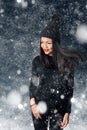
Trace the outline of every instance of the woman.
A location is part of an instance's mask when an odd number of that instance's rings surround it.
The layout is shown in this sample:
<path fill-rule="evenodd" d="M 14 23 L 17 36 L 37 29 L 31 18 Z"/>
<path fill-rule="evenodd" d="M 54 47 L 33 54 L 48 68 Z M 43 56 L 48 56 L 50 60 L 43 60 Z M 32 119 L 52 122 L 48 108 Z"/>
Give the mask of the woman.
<path fill-rule="evenodd" d="M 32 63 L 32 75 L 29 91 L 30 89 L 30 103 L 32 114 L 33 121 L 35 130 L 61 130 L 66 127 L 69 122 L 69 118 L 71 111 L 71 99 L 73 95 L 74 75 L 74 66 L 78 63 L 79 59 L 81 59 L 83 58 L 81 54 L 74 51 L 64 49 L 60 47 L 60 35 L 59 30 L 60 22 L 61 24 L 60 18 L 58 15 L 54 15 L 52 18 L 52 19 L 42 31 L 40 37 L 40 55 L 36 56 L 33 60 Z M 38 105 L 40 101 L 42 101 L 46 103 L 47 109 L 44 113 L 40 113 L 39 108 L 38 110 Z"/>

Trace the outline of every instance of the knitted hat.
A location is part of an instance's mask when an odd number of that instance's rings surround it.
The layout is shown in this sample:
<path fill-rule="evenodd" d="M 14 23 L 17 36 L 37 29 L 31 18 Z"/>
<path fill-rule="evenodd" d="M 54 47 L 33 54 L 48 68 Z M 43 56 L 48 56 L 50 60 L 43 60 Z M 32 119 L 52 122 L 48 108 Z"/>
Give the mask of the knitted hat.
<path fill-rule="evenodd" d="M 40 35 L 40 37 L 44 37 L 51 38 L 59 42 L 60 44 L 60 27 L 62 23 L 62 20 L 60 15 L 58 14 L 54 14 L 52 17 L 51 21 L 49 21 L 49 23 L 47 25 L 42 31 Z"/>

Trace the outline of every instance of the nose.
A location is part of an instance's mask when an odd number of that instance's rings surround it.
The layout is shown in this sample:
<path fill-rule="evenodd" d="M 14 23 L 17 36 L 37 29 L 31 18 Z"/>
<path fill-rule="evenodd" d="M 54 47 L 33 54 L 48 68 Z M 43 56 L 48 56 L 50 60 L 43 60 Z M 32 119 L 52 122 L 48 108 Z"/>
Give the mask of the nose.
<path fill-rule="evenodd" d="M 43 48 L 44 46 L 44 49 L 47 49 L 48 48 L 47 44 L 44 44 Z"/>

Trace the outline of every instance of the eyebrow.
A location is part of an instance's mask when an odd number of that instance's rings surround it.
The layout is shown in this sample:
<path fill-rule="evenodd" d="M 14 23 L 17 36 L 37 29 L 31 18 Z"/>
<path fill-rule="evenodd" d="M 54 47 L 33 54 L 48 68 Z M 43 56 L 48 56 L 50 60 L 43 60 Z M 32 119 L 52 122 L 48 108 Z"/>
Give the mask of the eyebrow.
<path fill-rule="evenodd" d="M 51 41 L 49 42 L 50 41 L 45 41 L 47 43 L 53 43 Z M 40 41 L 42 44 L 44 41 Z"/>

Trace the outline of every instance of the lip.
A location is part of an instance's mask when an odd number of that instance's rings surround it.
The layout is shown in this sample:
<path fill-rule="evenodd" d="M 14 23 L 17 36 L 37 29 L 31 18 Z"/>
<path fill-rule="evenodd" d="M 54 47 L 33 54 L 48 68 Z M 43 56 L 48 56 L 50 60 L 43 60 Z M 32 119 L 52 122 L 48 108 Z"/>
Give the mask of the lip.
<path fill-rule="evenodd" d="M 48 49 L 44 49 L 45 52 L 48 52 L 50 50 Z"/>

